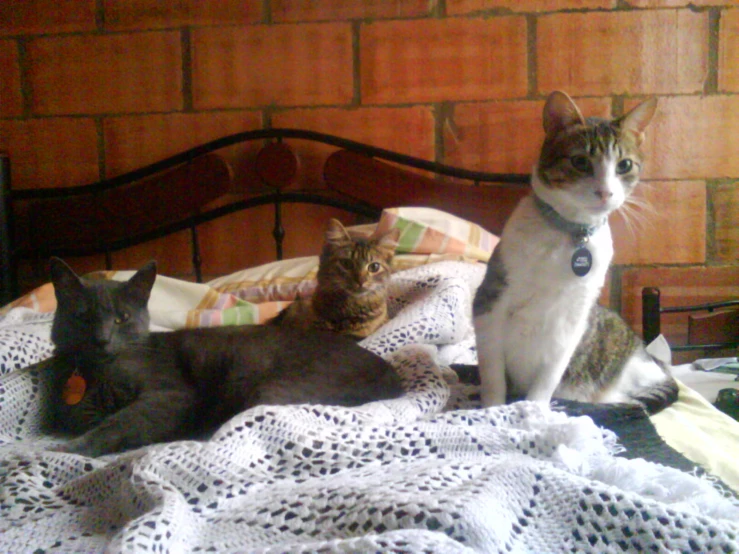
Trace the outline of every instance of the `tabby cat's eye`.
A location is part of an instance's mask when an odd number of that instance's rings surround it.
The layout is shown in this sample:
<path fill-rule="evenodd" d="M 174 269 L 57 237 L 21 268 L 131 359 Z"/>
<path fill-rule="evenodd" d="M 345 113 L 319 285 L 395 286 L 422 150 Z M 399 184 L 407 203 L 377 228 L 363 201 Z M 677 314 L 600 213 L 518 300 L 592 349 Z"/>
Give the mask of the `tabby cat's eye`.
<path fill-rule="evenodd" d="M 124 312 L 123 312 L 114 320 L 115 324 L 121 324 L 127 321 L 128 321 L 129 317 L 130 317 L 128 313 Z"/>
<path fill-rule="evenodd" d="M 617 174 L 625 174 L 632 170 L 633 164 L 632 160 L 626 158 L 619 161 L 616 167 Z"/>
<path fill-rule="evenodd" d="M 367 269 L 368 269 L 369 273 L 374 274 L 380 271 L 381 269 L 381 265 L 377 262 L 373 262 L 368 265 Z"/>
<path fill-rule="evenodd" d="M 570 157 L 570 163 L 576 170 L 587 173 L 592 171 L 592 165 L 590 161 L 587 156 L 581 155 L 577 155 Z"/>

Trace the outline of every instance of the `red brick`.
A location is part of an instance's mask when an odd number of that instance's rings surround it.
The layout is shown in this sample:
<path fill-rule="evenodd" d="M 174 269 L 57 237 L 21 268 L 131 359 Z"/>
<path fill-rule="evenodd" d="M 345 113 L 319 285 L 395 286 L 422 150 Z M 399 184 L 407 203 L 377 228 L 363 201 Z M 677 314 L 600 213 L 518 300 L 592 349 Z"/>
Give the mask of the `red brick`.
<path fill-rule="evenodd" d="M 641 333 L 642 325 L 641 295 L 643 287 L 660 287 L 662 306 L 683 306 L 735 298 L 739 298 L 739 266 L 717 267 L 688 267 L 634 268 L 624 270 L 621 285 L 622 295 L 621 299 L 622 303 L 621 313 L 637 331 Z M 686 316 L 678 314 L 664 314 L 662 320 L 662 332 L 672 344 L 684 344 L 687 336 Z"/>
<path fill-rule="evenodd" d="M 659 8 L 682 7 L 688 7 L 693 6 L 698 7 L 721 6 L 721 5 L 730 6 L 736 5 L 736 0 L 629 0 L 629 5 L 639 8 Z"/>
<path fill-rule="evenodd" d="M 194 30 L 192 34 L 193 56 L 193 101 L 196 108 L 249 107 L 275 105 L 283 106 L 341 104 L 349 103 L 353 96 L 352 73 L 352 49 L 351 26 L 345 22 L 324 24 L 278 25 Z"/>
<path fill-rule="evenodd" d="M 711 194 L 714 209 L 716 260 L 723 262 L 739 262 L 739 183 L 718 184 Z"/>
<path fill-rule="evenodd" d="M 135 269 L 140 267 L 150 260 L 156 260 L 158 274 L 189 280 L 194 280 L 194 272 L 192 268 L 190 237 L 190 230 L 180 232 L 133 247 L 118 251 L 112 254 L 112 266 L 117 269 Z"/>
<path fill-rule="evenodd" d="M 12 179 L 13 187 L 19 189 L 80 185 L 93 182 L 99 178 L 96 128 L 93 120 L 80 118 L 49 118 L 29 120 L 12 120 L 0 121 L 0 149 L 9 152 L 12 168 Z"/>
<path fill-rule="evenodd" d="M 23 110 L 23 100 L 21 92 L 21 85 L 20 70 L 17 45 L 15 41 L 9 40 L 0 40 L 0 65 L 3 69 L 2 79 L 0 79 L 0 116 L 4 117 L 17 116 L 21 114 Z"/>
<path fill-rule="evenodd" d="M 704 181 L 668 181 L 660 182 L 648 181 L 640 183 L 634 194 L 634 202 L 628 204 L 611 218 L 615 249 L 614 264 L 653 264 L 704 263 L 706 259 L 706 190 Z"/>
<path fill-rule="evenodd" d="M 739 60 L 739 10 L 726 10 L 722 12 L 720 21 L 719 50 L 718 85 L 720 91 L 728 91 L 739 92 L 739 65 L 736 60 Z"/>
<path fill-rule="evenodd" d="M 42 34 L 75 32 L 93 30 L 97 27 L 95 18 L 96 0 L 4 0 L 0 5 L 0 35 Z"/>
<path fill-rule="evenodd" d="M 200 0 L 180 0 L 176 2 L 163 2 L 159 0 L 104 0 L 105 27 L 109 29 L 142 29 L 169 28 L 189 25 L 193 26 L 247 24 L 260 22 L 262 18 L 262 0 L 222 0 L 207 2 Z"/>
<path fill-rule="evenodd" d="M 555 11 L 574 9 L 608 9 L 616 6 L 616 0 L 528 0 L 524 2 L 520 0 L 446 0 L 447 15 L 455 15 L 487 11 L 495 11 L 532 12 Z"/>
<path fill-rule="evenodd" d="M 86 114 L 176 110 L 182 108 L 181 42 L 179 32 L 169 32 L 54 37 L 32 40 L 28 46 L 29 80 L 32 92 L 31 104 L 34 114 Z"/>
<path fill-rule="evenodd" d="M 544 135 L 542 123 L 542 112 L 545 101 L 512 101 L 502 102 L 463 104 L 455 106 L 452 118 L 444 127 L 444 136 L 446 157 L 445 162 L 457 166 L 475 170 L 495 172 L 530 173 L 537 158 Z M 605 117 L 610 115 L 610 99 L 575 99 L 584 114 Z"/>
<path fill-rule="evenodd" d="M 113 176 L 157 161 L 208 141 L 232 134 L 261 128 L 261 114 L 257 112 L 242 112 L 200 113 L 189 114 L 179 113 L 106 118 L 104 122 L 104 131 L 106 150 L 106 166 L 108 175 Z"/>
<path fill-rule="evenodd" d="M 522 16 L 479 19 L 451 18 L 378 22 L 362 26 L 361 32 L 361 87 L 362 101 L 369 104 L 384 103 L 430 102 L 453 100 L 478 100 L 523 97 L 527 92 L 526 23 Z"/>
<path fill-rule="evenodd" d="M 109 118 L 104 121 L 104 132 L 108 175 L 112 176 L 149 164 L 206 142 L 232 134 L 261 128 L 261 112 L 232 111 L 219 113 L 163 114 Z M 230 264 L 235 259 L 244 260 L 243 228 L 248 217 L 244 212 L 212 222 L 199 228 L 201 246 L 203 254 L 203 271 L 210 273 L 227 273 L 247 265 L 237 266 Z M 192 278 L 189 232 L 182 232 L 116 253 L 114 259 L 116 267 L 138 267 L 149 259 L 161 260 L 159 271 L 164 274 Z M 219 151 L 232 165 L 237 190 L 255 181 L 254 174 L 247 172 L 246 160 L 252 158 L 263 142 L 257 141 L 227 148 Z M 224 237 L 240 237 L 238 241 L 224 239 Z"/>
<path fill-rule="evenodd" d="M 344 0 L 325 0 L 318 2 L 311 0 L 273 0 L 271 4 L 272 21 L 279 22 L 319 21 L 377 18 L 399 18 L 423 16 L 429 14 L 429 0 L 364 0 L 360 2 L 348 2 Z"/>
<path fill-rule="evenodd" d="M 429 160 L 434 160 L 434 119 L 430 109 L 426 107 L 412 107 L 408 108 L 383 108 L 290 110 L 274 114 L 272 121 L 273 127 L 285 127 L 306 129 L 335 135 Z M 300 155 L 302 171 L 306 176 L 306 182 L 317 183 L 320 179 L 322 165 L 328 154 L 337 148 L 302 142 L 295 145 Z"/>
<path fill-rule="evenodd" d="M 660 98 L 655 118 L 647 129 L 644 147 L 646 162 L 644 177 L 650 179 L 701 179 L 739 176 L 739 96 L 718 96 L 693 96 Z M 637 104 L 635 100 L 626 102 L 626 110 Z"/>
<path fill-rule="evenodd" d="M 702 92 L 708 66 L 708 16 L 706 12 L 697 13 L 687 10 L 600 12 L 559 14 L 543 16 L 538 20 L 537 35 L 538 91 L 558 89 L 576 91 L 578 95 L 641 94 L 667 93 L 671 94 Z"/>
<path fill-rule="evenodd" d="M 334 109 L 330 108 L 310 110 L 306 109 L 287 110 L 275 113 L 272 118 L 272 127 L 293 127 L 328 133 L 406 154 L 432 160 L 434 156 L 433 131 L 435 125 L 431 108 L 423 107 L 393 108 L 375 108 L 369 107 L 354 109 Z"/>

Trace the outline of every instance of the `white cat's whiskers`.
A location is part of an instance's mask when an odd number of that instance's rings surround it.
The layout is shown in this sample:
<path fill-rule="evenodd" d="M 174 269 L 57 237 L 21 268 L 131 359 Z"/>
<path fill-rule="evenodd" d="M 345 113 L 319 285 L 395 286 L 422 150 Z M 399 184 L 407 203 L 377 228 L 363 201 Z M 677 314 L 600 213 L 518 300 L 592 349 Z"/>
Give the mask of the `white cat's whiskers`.
<path fill-rule="evenodd" d="M 619 210 L 625 228 L 633 240 L 638 233 L 644 233 L 654 230 L 656 221 L 659 215 L 653 203 L 641 193 L 636 193 L 627 197 L 624 203 Z M 638 186 L 643 190 L 652 186 L 641 184 Z"/>
<path fill-rule="evenodd" d="M 487 406 L 505 402 L 507 393 L 538 401 L 549 401 L 554 395 L 589 402 L 631 402 L 655 411 L 675 400 L 678 387 L 667 372 L 646 353 L 641 340 L 618 314 L 597 305 L 613 255 L 612 231 L 604 216 L 615 208 L 629 233 L 649 223 L 653 207 L 637 189 L 637 195 L 628 195 L 638 183 L 642 157 L 638 140 L 654 114 L 656 100 L 646 100 L 617 121 L 584 118 L 572 100 L 565 93 L 555 92 L 548 97 L 543 116 L 546 137 L 532 177 L 533 196 L 523 199 L 510 217 L 488 265 L 486 276 L 476 293 L 473 308 L 483 403 Z"/>

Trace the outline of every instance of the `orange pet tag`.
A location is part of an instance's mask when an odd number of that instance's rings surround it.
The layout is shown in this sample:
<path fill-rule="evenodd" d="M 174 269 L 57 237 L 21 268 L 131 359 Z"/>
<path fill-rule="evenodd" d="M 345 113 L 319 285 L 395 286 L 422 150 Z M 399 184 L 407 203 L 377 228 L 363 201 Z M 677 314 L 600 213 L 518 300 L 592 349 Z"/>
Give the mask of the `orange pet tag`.
<path fill-rule="evenodd" d="M 79 373 L 75 372 L 70 377 L 64 385 L 62 395 L 64 402 L 68 405 L 76 405 L 83 399 L 86 389 L 86 383 L 83 377 Z"/>

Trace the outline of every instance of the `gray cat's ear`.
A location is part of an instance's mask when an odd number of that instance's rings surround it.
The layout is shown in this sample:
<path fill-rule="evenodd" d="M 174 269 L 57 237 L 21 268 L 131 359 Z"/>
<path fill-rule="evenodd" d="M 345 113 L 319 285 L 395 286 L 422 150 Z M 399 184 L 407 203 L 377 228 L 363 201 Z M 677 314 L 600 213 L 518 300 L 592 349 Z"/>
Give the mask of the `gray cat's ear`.
<path fill-rule="evenodd" d="M 625 115 L 617 120 L 617 123 L 624 132 L 630 132 L 634 134 L 637 145 L 642 143 L 644 136 L 644 131 L 652 119 L 656 111 L 657 105 L 657 99 L 653 97 L 646 100 L 638 105 Z"/>
<path fill-rule="evenodd" d="M 547 135 L 553 135 L 570 126 L 577 124 L 585 124 L 585 119 L 579 109 L 571 98 L 565 93 L 561 91 L 554 91 L 548 96 L 543 113 L 543 125 Z"/>
<path fill-rule="evenodd" d="M 125 287 L 144 305 L 148 302 L 152 288 L 156 278 L 156 262 L 152 260 L 139 269 L 129 280 Z"/>
<path fill-rule="evenodd" d="M 85 288 L 80 279 L 70 267 L 62 260 L 56 257 L 52 257 L 49 263 L 51 279 L 57 296 L 61 292 L 70 292 L 81 291 Z"/>
<path fill-rule="evenodd" d="M 334 218 L 329 221 L 325 236 L 325 242 L 333 244 L 340 244 L 351 240 L 351 237 L 341 222 Z"/>

